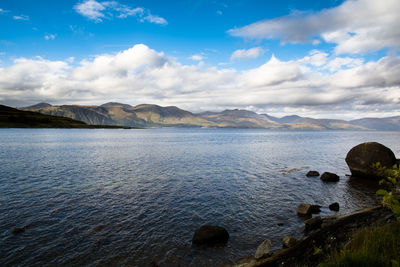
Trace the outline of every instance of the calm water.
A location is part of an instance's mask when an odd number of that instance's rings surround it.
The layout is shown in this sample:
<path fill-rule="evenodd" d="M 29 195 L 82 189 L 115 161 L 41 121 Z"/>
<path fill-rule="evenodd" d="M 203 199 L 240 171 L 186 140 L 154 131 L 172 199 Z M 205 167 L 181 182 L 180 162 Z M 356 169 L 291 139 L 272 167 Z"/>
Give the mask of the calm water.
<path fill-rule="evenodd" d="M 282 131 L 202 129 L 99 130 L 43 129 L 0 129 L 0 266 L 43 266 L 65 265 L 70 266 L 148 266 L 152 260 L 163 266 L 213 266 L 234 261 L 243 256 L 254 253 L 257 245 L 267 238 L 272 240 L 275 249 L 281 245 L 280 240 L 286 233 L 301 237 L 302 220 L 296 216 L 297 205 L 302 202 L 326 205 L 336 201 L 341 205 L 341 214 L 375 204 L 374 188 L 349 179 L 345 175 L 349 173 L 344 158 L 350 148 L 363 141 L 378 141 L 391 148 L 399 158 L 400 152 L 400 132 Z M 231 233 L 227 247 L 201 249 L 191 246 L 192 233 L 200 226 L 207 223 L 223 226 Z M 324 184 L 317 178 L 306 178 L 305 174 L 309 169 L 335 172 L 341 176 L 340 183 Z M 10 232 L 15 227 L 27 227 L 24 233 L 15 235 Z M 323 209 L 322 216 L 333 215 L 328 209 Z M 284 222 L 284 226 L 277 226 L 276 222 Z"/>

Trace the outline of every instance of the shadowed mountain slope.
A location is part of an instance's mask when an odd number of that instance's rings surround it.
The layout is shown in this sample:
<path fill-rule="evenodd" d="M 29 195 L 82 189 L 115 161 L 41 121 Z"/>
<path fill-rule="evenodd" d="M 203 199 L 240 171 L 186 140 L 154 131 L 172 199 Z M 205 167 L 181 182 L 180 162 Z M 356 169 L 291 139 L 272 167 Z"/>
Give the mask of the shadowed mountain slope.
<path fill-rule="evenodd" d="M 17 109 L 2 105 L 0 105 L 0 128 L 120 128 L 115 126 L 107 126 L 89 125 L 81 121 L 74 120 L 70 118 L 42 114 L 37 112 L 25 111 Z"/>

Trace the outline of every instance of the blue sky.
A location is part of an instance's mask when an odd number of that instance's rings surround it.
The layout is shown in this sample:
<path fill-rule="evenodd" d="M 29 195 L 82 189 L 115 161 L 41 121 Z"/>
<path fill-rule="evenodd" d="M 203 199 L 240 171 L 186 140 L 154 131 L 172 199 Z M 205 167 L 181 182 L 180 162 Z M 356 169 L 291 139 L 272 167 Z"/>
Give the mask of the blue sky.
<path fill-rule="evenodd" d="M 141 1 L 125 0 L 111 1 L 89 0 L 54 1 L 2 0 L 0 7 L 0 103 L 19 106 L 45 101 L 55 104 L 99 104 L 110 101 L 122 101 L 133 105 L 146 102 L 162 105 L 175 105 L 195 112 L 231 108 L 242 108 L 278 115 L 293 113 L 307 116 L 352 118 L 366 115 L 377 116 L 398 115 L 400 98 L 399 83 L 399 26 L 400 4 L 395 0 L 374 1 L 370 0 L 339 1 L 334 0 L 312 1 L 287 0 L 283 1 Z"/>

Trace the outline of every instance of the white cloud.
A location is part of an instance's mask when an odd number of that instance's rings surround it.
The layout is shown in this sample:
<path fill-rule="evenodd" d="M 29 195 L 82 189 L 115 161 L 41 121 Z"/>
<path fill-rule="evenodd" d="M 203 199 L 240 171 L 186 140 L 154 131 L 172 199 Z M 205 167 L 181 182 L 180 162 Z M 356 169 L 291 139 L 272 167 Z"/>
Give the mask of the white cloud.
<path fill-rule="evenodd" d="M 25 15 L 16 15 L 12 17 L 14 18 L 12 19 L 16 20 L 20 20 L 27 21 L 29 20 L 29 16 Z"/>
<path fill-rule="evenodd" d="M 102 12 L 107 8 L 104 5 L 94 0 L 89 0 L 85 1 L 75 5 L 74 9 L 80 14 L 96 22 L 101 22 L 105 16 Z"/>
<path fill-rule="evenodd" d="M 252 59 L 257 58 L 262 55 L 264 54 L 264 50 L 260 47 L 253 47 L 255 48 L 247 49 L 249 50 L 243 49 L 237 50 L 233 52 L 230 58 L 231 60 L 232 61 L 236 59 Z"/>
<path fill-rule="evenodd" d="M 329 56 L 327 53 L 316 50 L 311 50 L 313 51 L 310 51 L 309 55 L 300 60 L 299 61 L 299 62 L 304 64 L 308 64 L 319 67 L 326 64 L 328 60 L 328 56 Z"/>
<path fill-rule="evenodd" d="M 147 16 L 143 17 L 143 20 L 148 21 L 148 22 L 162 25 L 167 25 L 168 23 L 164 18 L 154 15 L 153 15 L 149 13 Z"/>
<path fill-rule="evenodd" d="M 56 38 L 56 34 L 46 34 L 44 37 L 45 40 L 54 40 Z"/>
<path fill-rule="evenodd" d="M 188 58 L 195 61 L 202 61 L 203 60 L 203 56 L 199 54 L 195 54 L 191 56 Z"/>
<path fill-rule="evenodd" d="M 318 36 L 327 42 L 336 44 L 335 51 L 337 54 L 348 53 L 362 53 L 387 48 L 400 49 L 400 16 L 398 15 L 400 11 L 400 1 L 396 0 L 349 0 L 336 7 L 324 10 L 311 14 L 306 14 L 297 12 L 283 17 L 261 21 L 239 28 L 232 29 L 228 31 L 231 35 L 247 38 L 262 39 L 271 39 L 278 38 L 285 42 L 297 43 L 313 41 L 313 38 Z"/>
<path fill-rule="evenodd" d="M 220 10 L 218 10 L 215 12 L 219 15 L 222 15 L 224 13 Z"/>
<path fill-rule="evenodd" d="M 324 65 L 319 65 L 326 60 L 312 58 L 325 53 L 320 51 L 313 51 L 306 57 L 299 60 L 283 61 L 273 56 L 264 64 L 256 68 L 242 71 L 223 67 L 209 67 L 202 65 L 184 65 L 169 57 L 142 44 L 138 44 L 129 49 L 113 54 L 103 54 L 75 63 L 71 58 L 64 61 L 53 61 L 40 58 L 28 59 L 24 58 L 16 59 L 11 66 L 0 68 L 0 102 L 4 104 L 23 105 L 44 101 L 56 104 L 100 104 L 113 99 L 130 104 L 151 103 L 162 105 L 175 105 L 192 111 L 219 110 L 227 108 L 243 108 L 250 107 L 260 112 L 273 112 L 277 114 L 287 111 L 300 114 L 319 117 L 330 113 L 342 118 L 346 112 L 348 116 L 357 117 L 382 114 L 393 115 L 399 113 L 400 95 L 400 56 L 387 56 L 376 61 L 358 62 L 343 58 L 322 57 L 328 59 Z M 332 72 L 325 72 L 325 68 L 332 68 Z"/>
<path fill-rule="evenodd" d="M 354 68 L 362 65 L 364 61 L 364 60 L 359 58 L 341 57 L 337 57 L 328 63 L 325 67 L 326 68 L 333 72 L 337 71 L 344 67 L 349 68 Z"/>
<path fill-rule="evenodd" d="M 103 21 L 103 19 L 110 19 L 114 16 L 121 19 L 126 18 L 130 16 L 136 17 L 142 22 L 146 21 L 151 23 L 165 25 L 169 23 L 166 20 L 160 16 L 152 15 L 149 10 L 144 8 L 140 7 L 133 8 L 127 5 L 123 5 L 116 1 L 105 1 L 101 2 L 94 0 L 86 0 L 80 2 L 74 6 L 75 11 L 80 14 L 97 23 Z"/>

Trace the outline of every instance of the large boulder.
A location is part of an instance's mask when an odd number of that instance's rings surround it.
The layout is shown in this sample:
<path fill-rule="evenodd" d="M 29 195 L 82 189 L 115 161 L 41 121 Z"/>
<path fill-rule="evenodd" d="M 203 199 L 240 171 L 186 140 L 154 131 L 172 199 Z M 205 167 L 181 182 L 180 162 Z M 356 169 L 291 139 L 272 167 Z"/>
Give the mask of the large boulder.
<path fill-rule="evenodd" d="M 383 145 L 379 143 L 375 142 L 367 142 L 358 145 L 352 148 L 348 153 L 345 160 L 351 172 L 352 176 L 356 177 L 369 178 L 381 178 L 378 172 L 371 166 L 375 163 L 379 162 L 381 166 L 390 167 L 396 164 L 396 159 L 394 153 L 390 149 Z"/>
<path fill-rule="evenodd" d="M 218 244 L 223 244 L 227 242 L 229 238 L 229 234 L 225 228 L 219 226 L 205 225 L 200 227 L 200 228 L 196 230 L 192 239 L 192 243 L 196 245 L 205 245 L 210 246 Z"/>

